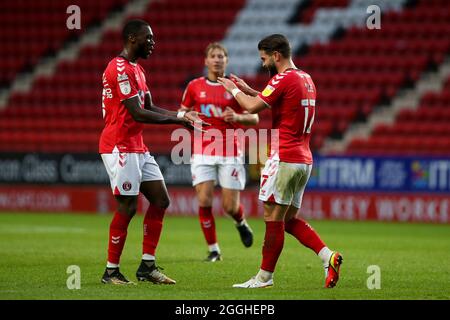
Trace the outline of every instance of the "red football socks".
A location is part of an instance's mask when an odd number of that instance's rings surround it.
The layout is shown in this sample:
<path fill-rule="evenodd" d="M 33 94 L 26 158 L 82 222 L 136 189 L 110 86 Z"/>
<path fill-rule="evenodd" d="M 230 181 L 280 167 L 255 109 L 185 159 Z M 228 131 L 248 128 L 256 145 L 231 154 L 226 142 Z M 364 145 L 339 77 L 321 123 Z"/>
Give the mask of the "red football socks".
<path fill-rule="evenodd" d="M 236 221 L 234 222 L 241 223 L 244 218 L 243 209 L 242 205 L 239 205 L 239 209 L 238 209 L 237 213 L 236 213 L 231 217 Z"/>
<path fill-rule="evenodd" d="M 266 229 L 263 248 L 262 249 L 262 254 L 263 258 L 262 260 L 261 269 L 270 272 L 274 272 L 275 266 L 283 248 L 284 242 L 284 221 L 265 221 Z"/>
<path fill-rule="evenodd" d="M 115 212 L 114 216 L 110 225 L 109 235 L 108 256 L 108 262 L 115 264 L 119 264 L 121 254 L 126 240 L 127 234 L 127 230 L 131 217 L 125 214 L 122 214 L 118 212 Z"/>
<path fill-rule="evenodd" d="M 285 231 L 290 234 L 294 236 L 302 244 L 307 247 L 311 249 L 317 254 L 325 245 L 315 230 L 305 221 L 301 219 L 297 218 L 293 218 L 287 222 L 286 221 L 285 227 Z"/>
<path fill-rule="evenodd" d="M 212 214 L 212 208 L 210 207 L 199 207 L 199 218 L 202 230 L 205 238 L 208 245 L 212 245 L 216 243 L 217 243 L 216 231 L 215 224 L 215 220 L 213 215 Z"/>
<path fill-rule="evenodd" d="M 145 215 L 143 225 L 143 254 L 149 254 L 154 256 L 160 237 L 162 229 L 163 223 L 164 214 L 166 209 L 150 204 Z"/>

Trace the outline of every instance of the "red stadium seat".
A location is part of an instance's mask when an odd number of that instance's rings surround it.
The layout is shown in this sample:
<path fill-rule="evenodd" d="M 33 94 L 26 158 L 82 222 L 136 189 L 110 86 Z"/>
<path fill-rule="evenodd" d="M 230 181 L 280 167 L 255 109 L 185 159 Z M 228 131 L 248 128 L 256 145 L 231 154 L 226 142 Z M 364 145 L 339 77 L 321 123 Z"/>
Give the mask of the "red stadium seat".
<path fill-rule="evenodd" d="M 343 37 L 324 43 L 310 45 L 307 53 L 294 59 L 298 66 L 312 75 L 318 89 L 316 119 L 313 128 L 315 134 L 311 144 L 314 149 L 320 148 L 327 137 L 344 133 L 352 122 L 365 119 L 379 103 L 393 99 L 403 85 L 416 82 L 428 66 L 442 63 L 450 49 L 450 40 L 442 35 L 450 34 L 450 12 L 442 9 L 442 4 L 447 5 L 445 1 L 420 1 L 402 10 L 383 12 L 383 26 L 381 32 L 355 26 L 347 29 Z M 29 94 L 13 93 L 5 110 L 0 111 L 0 143 L 3 151 L 15 141 L 28 151 L 45 151 L 49 152 L 78 151 L 96 152 L 99 133 L 103 125 L 101 113 L 101 73 L 110 59 L 121 50 L 121 31 L 111 30 L 104 33 L 100 43 L 83 47 L 77 60 L 60 62 L 53 76 L 37 78 Z M 203 72 L 203 50 L 208 42 L 222 39 L 245 0 L 215 2 L 204 0 L 152 1 L 147 10 L 137 16 L 151 21 L 157 37 L 158 58 L 142 62 L 148 72 L 147 78 L 155 103 L 174 109 L 178 107 L 186 81 Z M 0 20 L 4 26 L 1 36 L 2 50 L 8 58 L 0 60 L 0 82 L 10 82 L 18 72 L 34 66 L 43 55 L 61 48 L 70 36 L 79 35 L 82 31 L 73 33 L 54 26 L 60 23 L 61 17 L 52 13 L 67 5 L 67 1 L 44 0 L 25 4 L 21 1 L 4 3 L 14 12 L 14 19 L 0 11 Z M 406 152 L 450 153 L 448 148 L 449 132 L 446 124 L 450 119 L 450 78 L 442 92 L 425 94 L 417 110 L 405 110 L 399 113 L 393 126 L 376 127 L 368 141 L 356 140 L 349 143 L 348 152 L 380 153 L 391 154 Z M 118 0 L 94 2 L 82 0 L 83 18 L 86 23 L 101 21 L 114 7 L 126 4 L 127 0 Z M 146 140 L 153 150 L 166 153 L 170 151 L 170 130 L 148 126 Z M 317 9 L 323 7 L 346 7 L 349 0 L 321 0 L 311 2 L 297 18 L 304 23 L 312 20 Z M 268 80 L 266 73 L 247 79 L 255 88 L 262 89 Z M 270 127 L 270 115 L 266 114 L 261 119 L 260 127 Z M 437 143 L 416 140 L 424 134 L 432 136 Z M 41 27 L 30 29 L 31 22 Z M 30 135 L 31 131 L 39 137 L 33 139 Z M 24 40 L 17 43 L 16 38 Z"/>
<path fill-rule="evenodd" d="M 99 135 L 103 127 L 101 108 L 101 73 L 111 58 L 120 52 L 122 43 L 120 31 L 108 30 L 103 34 L 101 43 L 83 47 L 77 59 L 73 61 L 66 60 L 59 63 L 54 74 L 48 77 L 40 77 L 35 80 L 30 93 L 12 93 L 6 110 L 0 112 L 0 116 L 9 116 L 7 122 L 0 117 L 0 134 L 1 150 L 8 150 L 13 140 L 24 151 L 65 152 L 97 152 Z M 145 69 L 149 70 L 147 77 L 154 101 L 158 104 L 175 110 L 179 105 L 186 80 L 203 72 L 203 50 L 210 41 L 222 39 L 228 26 L 233 20 L 237 12 L 244 4 L 245 0 L 231 0 L 218 3 L 205 0 L 173 0 L 164 2 L 151 2 L 146 11 L 137 17 L 151 20 L 158 41 L 156 47 L 160 58 L 142 62 Z M 65 9 L 70 2 L 64 1 L 43 0 L 25 5 L 22 1 L 6 4 L 15 13 L 14 19 L 0 11 L 0 20 L 5 25 L 4 32 L 0 36 L 3 52 L 8 53 L 8 58 L 0 61 L 1 70 L 0 83 L 12 80 L 17 71 L 37 62 L 41 56 L 50 49 L 58 50 L 69 37 L 84 31 L 74 32 L 54 26 L 65 20 Z M 118 0 L 94 2 L 84 0 L 76 2 L 82 9 L 84 27 L 105 18 L 108 13 L 116 7 L 125 4 L 128 0 Z M 170 145 L 170 126 L 163 128 L 159 126 L 154 130 L 150 125 L 147 131 L 153 133 L 148 141 L 152 149 L 167 153 Z M 173 24 L 174 19 L 181 22 L 179 27 Z M 32 22 L 40 28 L 28 28 Z M 54 12 L 62 12 L 62 17 L 55 15 Z M 14 135 L 4 132 L 13 130 Z M 17 43 L 16 38 L 24 40 Z"/>

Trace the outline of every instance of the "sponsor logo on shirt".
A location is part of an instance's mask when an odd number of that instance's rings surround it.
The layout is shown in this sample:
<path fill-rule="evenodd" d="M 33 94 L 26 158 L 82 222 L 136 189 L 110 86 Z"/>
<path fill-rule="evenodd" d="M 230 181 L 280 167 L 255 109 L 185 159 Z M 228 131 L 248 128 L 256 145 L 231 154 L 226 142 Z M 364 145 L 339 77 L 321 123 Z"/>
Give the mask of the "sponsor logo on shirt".
<path fill-rule="evenodd" d="M 222 113 L 222 108 L 214 105 L 215 104 L 201 104 L 200 107 L 201 113 L 202 113 L 207 117 L 221 117 Z"/>
<path fill-rule="evenodd" d="M 265 89 L 263 90 L 262 94 L 265 98 L 266 97 L 270 96 L 275 89 L 275 88 L 270 85 L 267 85 Z"/>
<path fill-rule="evenodd" d="M 121 94 L 128 95 L 131 91 L 131 87 L 129 81 L 124 81 L 119 83 L 120 91 L 123 93 Z"/>
<path fill-rule="evenodd" d="M 200 98 L 206 98 L 206 92 L 204 91 L 200 91 Z"/>
<path fill-rule="evenodd" d="M 119 73 L 117 79 L 118 82 L 126 80 L 128 80 L 128 78 L 127 74 L 124 73 L 122 74 Z"/>

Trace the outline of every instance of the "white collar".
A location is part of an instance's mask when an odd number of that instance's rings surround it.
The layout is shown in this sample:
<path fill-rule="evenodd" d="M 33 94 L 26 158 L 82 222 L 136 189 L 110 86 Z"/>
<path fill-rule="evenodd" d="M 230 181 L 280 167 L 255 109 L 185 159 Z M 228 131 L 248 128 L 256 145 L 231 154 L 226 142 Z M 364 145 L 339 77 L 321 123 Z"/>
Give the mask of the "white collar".
<path fill-rule="evenodd" d="M 206 82 L 208 85 L 215 86 L 221 86 L 221 84 L 217 82 L 214 82 L 210 80 L 206 77 L 205 78 Z"/>

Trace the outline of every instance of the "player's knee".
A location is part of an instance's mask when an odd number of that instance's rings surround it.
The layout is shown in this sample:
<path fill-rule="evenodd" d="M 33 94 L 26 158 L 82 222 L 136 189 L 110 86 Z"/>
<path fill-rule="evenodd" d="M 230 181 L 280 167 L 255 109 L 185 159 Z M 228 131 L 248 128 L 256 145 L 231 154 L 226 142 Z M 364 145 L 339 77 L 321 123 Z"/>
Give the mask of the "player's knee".
<path fill-rule="evenodd" d="M 167 209 L 170 205 L 170 198 L 166 197 L 162 197 L 162 198 L 155 201 L 154 200 L 154 205 L 160 208 Z"/>
<path fill-rule="evenodd" d="M 223 203 L 223 211 L 227 214 L 232 216 L 233 215 L 237 213 L 238 209 L 238 207 L 232 203 Z"/>
<path fill-rule="evenodd" d="M 128 214 L 131 218 L 132 217 L 136 214 L 137 210 L 137 208 L 135 207 L 131 207 L 133 208 L 129 208 Z"/>
<path fill-rule="evenodd" d="M 200 195 L 202 194 L 198 195 L 198 200 L 200 208 L 201 207 L 211 207 L 212 205 L 212 197 L 208 197 L 210 196 L 203 194 L 204 195 Z"/>
<path fill-rule="evenodd" d="M 129 216 L 132 217 L 136 214 L 137 210 L 137 206 L 135 204 L 131 204 L 129 205 L 125 205 L 119 206 L 119 210 L 117 210 L 121 213 Z"/>
<path fill-rule="evenodd" d="M 286 232 L 290 234 L 292 234 L 295 222 L 294 223 L 293 219 L 289 219 L 291 220 L 285 220 L 285 232 Z"/>
<path fill-rule="evenodd" d="M 136 213 L 137 209 L 137 203 L 136 199 L 127 199 L 122 197 L 118 197 L 117 199 L 118 203 L 118 211 L 123 214 L 133 217 Z"/>

